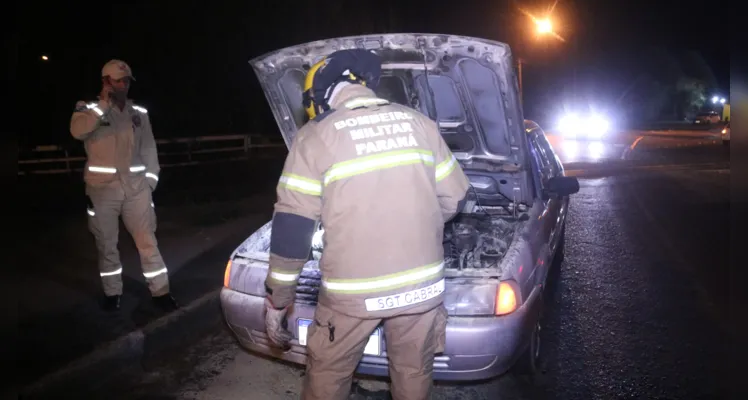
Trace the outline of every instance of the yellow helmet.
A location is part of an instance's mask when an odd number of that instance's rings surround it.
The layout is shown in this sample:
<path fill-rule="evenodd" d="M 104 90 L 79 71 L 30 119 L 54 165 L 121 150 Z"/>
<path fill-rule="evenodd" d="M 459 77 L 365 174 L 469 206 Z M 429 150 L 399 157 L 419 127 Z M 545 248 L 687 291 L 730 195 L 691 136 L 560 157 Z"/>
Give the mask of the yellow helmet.
<path fill-rule="evenodd" d="M 381 73 L 381 59 L 376 54 L 362 49 L 338 50 L 311 66 L 306 75 L 303 87 L 303 105 L 310 119 L 314 119 L 317 115 L 329 110 L 328 97 L 329 88 L 343 81 L 364 85 L 374 90 L 378 84 Z"/>
<path fill-rule="evenodd" d="M 318 107 L 314 101 L 312 94 L 314 79 L 318 70 L 326 63 L 327 59 L 325 58 L 312 65 L 306 75 L 303 88 L 303 105 L 310 120 L 315 118 L 317 114 L 316 108 Z M 324 112 L 321 109 L 320 112 Z"/>

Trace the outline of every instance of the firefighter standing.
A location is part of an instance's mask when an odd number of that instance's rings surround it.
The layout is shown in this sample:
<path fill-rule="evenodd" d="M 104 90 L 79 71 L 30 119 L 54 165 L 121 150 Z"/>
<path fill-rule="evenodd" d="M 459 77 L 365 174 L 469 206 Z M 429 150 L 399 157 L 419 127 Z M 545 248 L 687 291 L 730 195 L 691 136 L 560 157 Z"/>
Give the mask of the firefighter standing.
<path fill-rule="evenodd" d="M 324 228 L 324 249 L 320 263 L 322 278 L 319 300 L 307 340 L 307 370 L 302 398 L 333 400 L 348 398 L 353 374 L 371 334 L 383 321 L 394 399 L 426 399 L 431 391 L 434 354 L 444 350 L 447 316 L 442 294 L 445 288 L 442 239 L 444 224 L 459 210 L 469 187 L 468 180 L 440 134 L 436 123 L 413 109 L 377 98 L 374 92 L 381 73 L 381 59 L 366 50 L 342 50 L 334 53 L 310 68 L 305 84 L 304 104 L 311 119 L 295 136 L 280 179 L 272 224 L 270 264 L 267 278 L 266 325 L 268 337 L 278 346 L 287 347 L 293 335 L 281 327 L 289 307 L 293 303 L 298 277 L 310 253 L 312 237 L 320 221 Z"/>
<path fill-rule="evenodd" d="M 121 60 L 111 60 L 102 69 L 102 90 L 97 102 L 78 102 L 71 119 L 70 130 L 73 137 L 83 142 L 87 156 L 84 175 L 89 206 L 87 211 L 89 228 L 95 238 L 98 251 L 98 264 L 105 297 L 103 307 L 108 310 L 119 310 L 122 291 L 122 268 L 118 248 L 119 216 L 132 236 L 139 252 L 143 273 L 156 305 L 168 312 L 179 307 L 169 291 L 168 272 L 158 248 L 155 235 L 156 217 L 152 200 L 152 191 L 156 189 L 160 169 L 155 141 L 146 109 L 134 104 L 127 97 L 130 84 L 134 79 L 130 67 Z"/>

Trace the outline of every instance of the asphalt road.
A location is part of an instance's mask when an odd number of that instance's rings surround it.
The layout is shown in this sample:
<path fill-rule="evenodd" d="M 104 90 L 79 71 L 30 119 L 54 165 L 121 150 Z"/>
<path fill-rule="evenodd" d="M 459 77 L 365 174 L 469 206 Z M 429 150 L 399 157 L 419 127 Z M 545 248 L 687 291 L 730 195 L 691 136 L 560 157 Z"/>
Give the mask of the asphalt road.
<path fill-rule="evenodd" d="M 438 383 L 434 399 L 521 398 L 525 399 L 650 398 L 715 398 L 726 385 L 727 311 L 735 307 L 727 299 L 729 236 L 729 149 L 707 133 L 653 136 L 632 132 L 611 135 L 599 141 L 577 140 L 549 133 L 549 140 L 568 170 L 581 177 L 581 191 L 573 197 L 567 232 L 566 258 L 553 280 L 543 332 L 544 372 L 533 381 L 509 374 L 487 382 L 460 384 Z M 163 170 L 164 182 L 156 193 L 161 248 L 173 274 L 179 298 L 191 299 L 202 289 L 218 285 L 227 254 L 238 239 L 269 218 L 273 187 L 283 159 Z M 146 373 L 120 381 L 116 392 L 103 387 L 106 398 L 291 399 L 300 396 L 303 369 L 259 357 L 240 349 L 226 327 L 220 327 L 185 351 L 144 366 Z M 82 220 L 83 189 L 78 177 L 63 179 L 39 177 L 43 182 L 22 181 L 19 189 L 26 200 L 19 211 L 33 225 L 49 224 L 43 233 L 18 237 L 21 253 L 42 249 L 56 256 L 56 262 L 29 266 L 35 277 L 22 281 L 21 291 L 42 293 L 24 297 L 18 306 L 23 318 L 42 314 L 90 300 L 98 291 L 91 238 Z M 85 326 L 62 315 L 46 324 L 20 325 L 26 332 L 23 342 L 34 356 L 24 362 L 20 371 L 29 377 L 54 368 L 74 355 L 75 343 L 82 345 L 102 324 L 96 317 Z M 387 382 L 363 379 L 358 390 L 372 398 L 383 398 Z M 58 320 L 78 326 L 67 335 L 58 327 L 57 342 L 45 338 Z M 137 256 L 132 245 L 123 240 L 122 260 L 135 265 Z M 647 169 L 621 169 L 594 174 L 609 165 L 646 165 Z M 212 246 L 216 249 L 190 261 L 192 255 Z M 137 278 L 139 271 L 134 267 L 127 272 Z M 139 294 L 144 288 L 128 283 Z"/>
<path fill-rule="evenodd" d="M 532 380 L 509 373 L 491 381 L 463 384 L 437 383 L 433 399 L 658 399 L 725 398 L 729 373 L 727 359 L 730 334 L 727 311 L 736 306 L 728 300 L 729 208 L 729 150 L 716 143 L 695 146 L 645 145 L 633 153 L 638 159 L 653 161 L 658 167 L 646 170 L 621 172 L 598 178 L 581 178 L 581 191 L 573 197 L 567 230 L 565 260 L 551 277 L 542 337 L 543 371 Z M 221 327 L 185 351 L 151 365 L 149 372 L 129 383 L 130 391 L 121 398 L 226 399 L 299 399 L 304 370 L 255 355 L 239 348 L 226 327 Z M 358 381 L 356 399 L 386 398 L 386 381 L 363 379 Z M 115 392 L 109 398 L 120 398 Z"/>

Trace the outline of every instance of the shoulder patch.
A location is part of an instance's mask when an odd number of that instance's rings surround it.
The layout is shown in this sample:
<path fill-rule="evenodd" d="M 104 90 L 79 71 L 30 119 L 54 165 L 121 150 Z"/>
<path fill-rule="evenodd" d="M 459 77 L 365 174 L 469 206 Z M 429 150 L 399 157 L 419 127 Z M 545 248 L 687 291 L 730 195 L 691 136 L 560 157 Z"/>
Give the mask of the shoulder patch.
<path fill-rule="evenodd" d="M 330 109 L 316 116 L 312 121 L 319 122 L 326 118 L 330 115 L 335 112 L 335 109 Z"/>

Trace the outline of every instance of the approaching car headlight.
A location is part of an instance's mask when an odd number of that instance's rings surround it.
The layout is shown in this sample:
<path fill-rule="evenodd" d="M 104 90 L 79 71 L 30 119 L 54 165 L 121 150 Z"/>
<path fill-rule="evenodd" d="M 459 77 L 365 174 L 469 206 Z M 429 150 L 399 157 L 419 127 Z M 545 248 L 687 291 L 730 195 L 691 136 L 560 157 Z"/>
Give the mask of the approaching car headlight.
<path fill-rule="evenodd" d="M 586 126 L 587 130 L 589 136 L 596 137 L 600 137 L 604 135 L 608 132 L 609 128 L 609 124 L 608 120 L 600 116 L 591 116 L 587 122 Z"/>
<path fill-rule="evenodd" d="M 580 132 L 582 128 L 582 121 L 577 115 L 573 114 L 568 114 L 561 118 L 559 125 L 559 129 L 561 133 L 567 136 L 574 136 Z"/>
<path fill-rule="evenodd" d="M 605 135 L 610 130 L 610 122 L 605 118 L 599 115 L 594 115 L 585 118 L 581 118 L 575 114 L 567 114 L 559 121 L 559 129 L 562 134 L 569 137 L 573 137 L 580 135 L 595 138 L 599 138 Z"/>

